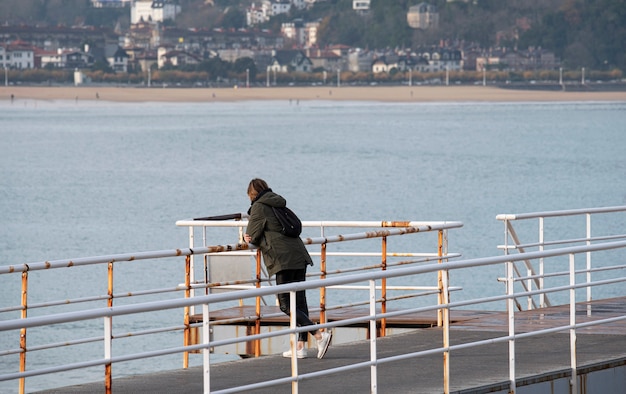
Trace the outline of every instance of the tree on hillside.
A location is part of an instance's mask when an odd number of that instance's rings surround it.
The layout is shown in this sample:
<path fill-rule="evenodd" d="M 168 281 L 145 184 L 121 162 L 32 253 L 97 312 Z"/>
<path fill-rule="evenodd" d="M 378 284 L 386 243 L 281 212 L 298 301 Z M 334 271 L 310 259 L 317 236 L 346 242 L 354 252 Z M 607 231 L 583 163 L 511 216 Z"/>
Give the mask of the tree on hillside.
<path fill-rule="evenodd" d="M 547 13 L 538 24 L 520 37 L 520 46 L 533 46 L 546 48 L 554 51 L 563 61 L 568 68 L 588 67 L 607 70 L 614 68 L 626 69 L 626 7 L 623 0 L 597 0 L 593 1 L 575 0 L 567 0 L 559 10 Z"/>
<path fill-rule="evenodd" d="M 232 66 L 232 71 L 238 74 L 242 74 L 248 72 L 250 77 L 250 81 L 254 81 L 257 74 L 258 73 L 256 65 L 253 59 L 249 57 L 243 57 L 245 58 L 240 58 L 235 61 Z"/>

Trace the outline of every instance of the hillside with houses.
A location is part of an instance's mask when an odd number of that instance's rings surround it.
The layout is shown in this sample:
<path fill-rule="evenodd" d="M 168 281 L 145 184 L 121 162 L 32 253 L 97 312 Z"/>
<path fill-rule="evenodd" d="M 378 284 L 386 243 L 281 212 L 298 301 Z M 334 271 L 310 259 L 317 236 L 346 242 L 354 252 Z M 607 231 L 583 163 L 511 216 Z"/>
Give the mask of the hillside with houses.
<path fill-rule="evenodd" d="M 0 6 L 0 65 L 5 71 L 5 81 L 22 78 L 25 70 L 42 70 L 51 73 L 64 71 L 86 73 L 91 79 L 106 81 L 105 74 L 129 75 L 126 80 L 145 82 L 147 72 L 156 81 L 166 75 L 205 82 L 246 78 L 246 83 L 311 79 L 302 74 L 323 75 L 324 83 L 335 75 L 362 80 L 396 81 L 405 79 L 406 73 L 418 80 L 442 80 L 443 76 L 463 80 L 464 73 L 473 76 L 489 72 L 492 78 L 517 79 L 537 79 L 544 75 L 580 73 L 585 67 L 598 76 L 609 79 L 621 78 L 620 59 L 626 57 L 620 44 L 612 43 L 618 54 L 595 67 L 584 61 L 573 63 L 575 49 L 536 45 L 521 46 L 523 42 L 533 43 L 532 36 L 543 26 L 524 13 L 519 1 L 511 1 L 507 14 L 503 9 L 480 1 L 394 2 L 392 6 L 377 0 L 264 0 L 260 1 L 86 0 L 70 14 L 76 24 L 54 23 L 46 10 L 32 15 L 31 23 L 26 23 L 29 0 L 21 1 L 22 13 L 16 8 L 7 8 L 11 0 Z M 499 18 L 482 40 L 475 31 L 481 27 L 467 22 L 490 11 Z M 551 0 L 542 3 L 543 19 L 568 11 L 572 14 L 585 8 L 563 8 L 566 2 Z M 388 33 L 377 33 L 396 37 L 397 45 L 388 45 L 379 37 L 380 46 L 372 46 L 366 38 L 390 25 Z M 48 0 L 46 7 L 59 6 L 58 2 Z M 359 36 L 351 38 L 344 30 L 348 30 Z M 615 2 L 600 0 L 608 7 Z M 181 73 L 196 73 L 192 76 L 181 77 Z"/>

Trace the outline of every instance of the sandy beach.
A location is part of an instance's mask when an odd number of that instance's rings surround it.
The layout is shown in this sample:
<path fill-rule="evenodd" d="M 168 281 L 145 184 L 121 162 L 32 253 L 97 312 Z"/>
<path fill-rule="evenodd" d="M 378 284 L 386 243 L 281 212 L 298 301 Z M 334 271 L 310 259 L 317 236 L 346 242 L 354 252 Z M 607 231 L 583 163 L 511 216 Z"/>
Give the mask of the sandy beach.
<path fill-rule="evenodd" d="M 227 102 L 249 100 L 331 100 L 397 102 L 507 102 L 576 101 L 626 101 L 626 91 L 583 92 L 525 90 L 504 89 L 490 86 L 433 86 L 355 87 L 351 86 L 333 87 L 267 87 L 241 88 L 160 88 L 83 86 L 58 87 L 0 86 L 0 98 L 8 100 L 49 100 L 101 100 L 119 102 Z"/>

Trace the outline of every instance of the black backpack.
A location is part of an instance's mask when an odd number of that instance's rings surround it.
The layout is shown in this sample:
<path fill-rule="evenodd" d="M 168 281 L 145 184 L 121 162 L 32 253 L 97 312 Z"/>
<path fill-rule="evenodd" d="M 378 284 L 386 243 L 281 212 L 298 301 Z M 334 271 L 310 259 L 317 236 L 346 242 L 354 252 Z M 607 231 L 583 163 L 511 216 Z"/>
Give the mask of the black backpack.
<path fill-rule="evenodd" d="M 300 220 L 295 213 L 286 207 L 272 207 L 273 210 L 276 217 L 282 226 L 281 233 L 289 237 L 296 238 L 300 236 L 302 229 L 302 224 Z"/>

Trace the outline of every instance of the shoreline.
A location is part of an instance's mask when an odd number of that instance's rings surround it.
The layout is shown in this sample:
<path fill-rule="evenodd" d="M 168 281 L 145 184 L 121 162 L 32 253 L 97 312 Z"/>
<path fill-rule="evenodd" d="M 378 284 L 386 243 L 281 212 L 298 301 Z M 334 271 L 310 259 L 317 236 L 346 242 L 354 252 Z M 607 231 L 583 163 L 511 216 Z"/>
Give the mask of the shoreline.
<path fill-rule="evenodd" d="M 380 102 L 539 102 L 613 101 L 626 101 L 626 91 L 558 91 L 507 89 L 491 86 L 382 86 L 356 87 L 352 86 L 300 87 L 203 88 L 190 88 L 79 86 L 45 87 L 23 86 L 0 86 L 0 100 L 12 100 L 17 101 L 26 99 L 47 101 L 60 100 L 78 100 L 124 102 L 223 102 L 277 100 L 367 101 Z"/>

